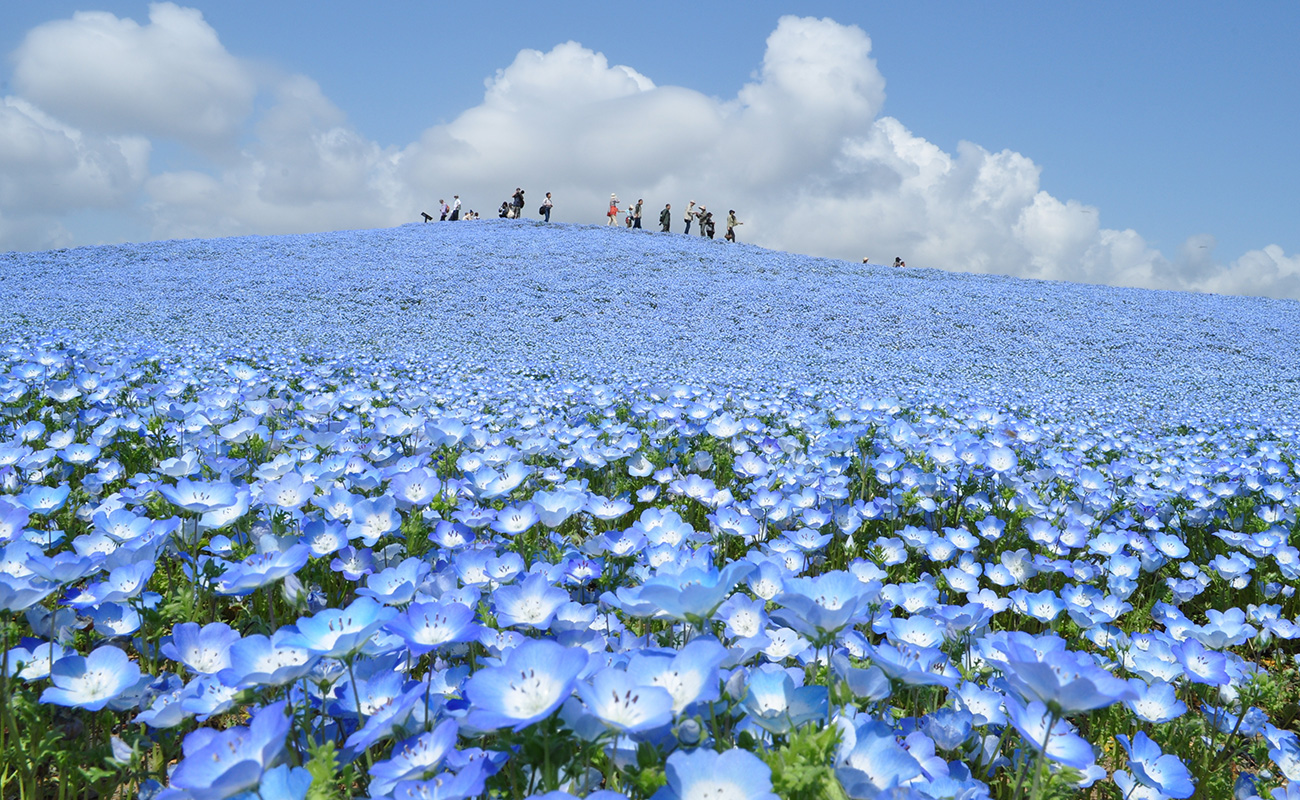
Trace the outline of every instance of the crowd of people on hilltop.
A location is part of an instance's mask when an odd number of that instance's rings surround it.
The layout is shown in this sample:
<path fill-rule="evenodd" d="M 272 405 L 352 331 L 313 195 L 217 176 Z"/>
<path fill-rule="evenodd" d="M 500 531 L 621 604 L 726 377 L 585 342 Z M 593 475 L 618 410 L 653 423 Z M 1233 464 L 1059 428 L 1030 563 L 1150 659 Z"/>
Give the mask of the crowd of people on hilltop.
<path fill-rule="evenodd" d="M 696 223 L 699 235 L 711 239 L 715 238 L 716 224 L 713 214 L 702 204 L 698 206 L 695 201 L 690 200 L 684 215 L 684 233 L 689 235 L 692 223 Z M 643 199 L 638 199 L 635 204 L 629 204 L 620 212 L 620 201 L 615 193 L 611 193 L 609 206 L 607 212 L 607 225 L 619 225 L 619 213 L 623 213 L 623 222 L 628 229 L 642 229 Z M 729 210 L 726 220 L 726 232 L 723 239 L 736 242 L 736 228 L 744 223 L 738 220 L 735 210 Z M 666 233 L 671 232 L 672 218 L 672 204 L 665 204 L 659 215 L 660 231 Z"/>
<path fill-rule="evenodd" d="M 620 201 L 616 193 L 611 193 L 606 216 L 608 226 L 618 226 L 620 222 L 629 229 L 642 229 L 644 202 L 642 198 L 620 209 Z M 714 239 L 716 230 L 714 215 L 703 205 L 690 200 L 684 214 L 684 234 L 689 235 L 694 223 L 699 236 Z M 460 195 L 454 195 L 451 205 L 439 199 L 439 221 L 451 221 L 479 219 L 479 215 L 472 209 L 462 214 Z M 515 192 L 498 208 L 498 217 L 505 219 L 517 219 L 522 216 L 525 205 L 525 191 L 517 186 Z M 745 223 L 738 220 L 735 210 L 729 210 L 725 220 L 726 228 L 724 239 L 731 242 L 737 241 L 736 228 Z M 673 214 L 671 204 L 665 204 L 659 215 L 660 231 L 666 233 L 671 232 Z M 549 223 L 553 206 L 552 194 L 548 191 L 537 211 L 544 221 Z M 901 258 L 896 257 L 892 266 L 900 268 L 907 266 Z M 425 212 L 420 212 L 425 222 L 433 221 L 433 216 Z M 864 257 L 863 263 L 868 263 L 869 259 Z"/>
<path fill-rule="evenodd" d="M 716 224 L 713 214 L 703 204 L 697 205 L 693 199 L 686 208 L 684 233 L 689 235 L 692 224 L 696 224 L 700 237 L 715 238 Z M 620 213 L 624 213 L 623 222 L 628 229 L 641 229 L 644 201 L 640 199 L 620 211 L 620 202 L 615 193 L 611 193 L 606 225 L 618 225 Z M 462 215 L 459 195 L 454 195 L 451 205 L 439 199 L 439 221 L 452 221 L 478 219 L 478 214 L 471 209 Z M 502 203 L 498 210 L 498 218 L 517 219 L 522 216 L 525 205 L 525 194 L 523 189 L 517 187 L 513 195 Z M 734 209 L 727 213 L 725 240 L 736 242 L 736 228 L 745 223 L 738 220 Z M 672 204 L 665 204 L 659 215 L 660 230 L 665 233 L 671 232 L 672 216 Z M 548 191 L 538 211 L 544 222 L 549 222 L 553 206 L 552 194 Z M 421 212 L 424 222 L 433 221 L 434 217 L 426 212 Z"/>

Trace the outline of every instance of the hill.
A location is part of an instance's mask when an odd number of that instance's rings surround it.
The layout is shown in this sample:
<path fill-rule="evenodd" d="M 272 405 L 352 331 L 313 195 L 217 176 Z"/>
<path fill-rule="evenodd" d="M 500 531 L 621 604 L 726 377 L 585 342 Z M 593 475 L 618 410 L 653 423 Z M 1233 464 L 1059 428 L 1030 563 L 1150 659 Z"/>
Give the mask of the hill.
<path fill-rule="evenodd" d="M 155 242 L 0 255 L 0 328 L 11 340 L 56 330 L 93 339 L 223 349 L 261 347 L 455 364 L 559 378 L 779 386 L 798 390 L 912 398 L 960 397 L 977 402 L 1139 419 L 1176 410 L 1182 419 L 1293 418 L 1300 405 L 1300 304 L 1287 301 L 1114 288 L 840 262 L 658 232 L 486 219 L 464 224 L 414 224 L 392 229 L 284 236 Z"/>

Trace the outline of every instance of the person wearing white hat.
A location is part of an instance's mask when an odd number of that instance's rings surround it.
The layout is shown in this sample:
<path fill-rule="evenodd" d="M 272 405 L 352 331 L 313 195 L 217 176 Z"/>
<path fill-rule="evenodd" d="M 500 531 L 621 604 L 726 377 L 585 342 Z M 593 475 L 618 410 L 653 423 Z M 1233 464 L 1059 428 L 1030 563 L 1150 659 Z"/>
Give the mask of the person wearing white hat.
<path fill-rule="evenodd" d="M 617 220 L 619 212 L 618 205 L 619 201 L 615 193 L 611 193 L 609 208 L 607 215 L 607 224 L 612 226 L 618 224 Z"/>

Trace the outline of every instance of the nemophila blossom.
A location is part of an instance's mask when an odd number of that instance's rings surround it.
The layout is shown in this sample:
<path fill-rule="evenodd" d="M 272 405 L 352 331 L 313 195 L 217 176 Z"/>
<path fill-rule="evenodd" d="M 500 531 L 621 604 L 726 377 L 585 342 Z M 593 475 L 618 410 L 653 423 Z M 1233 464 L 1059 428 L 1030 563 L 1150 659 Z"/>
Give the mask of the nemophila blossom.
<path fill-rule="evenodd" d="M 0 610 L 15 612 L 23 611 L 40 602 L 58 588 L 57 584 L 34 578 L 22 578 L 0 573 Z"/>
<path fill-rule="evenodd" d="M 404 612 L 385 623 L 384 628 L 400 636 L 412 654 L 418 656 L 443 646 L 456 643 L 474 641 L 480 633 L 480 626 L 474 622 L 474 611 L 467 606 L 457 602 L 444 601 L 428 603 L 414 603 Z"/>
<path fill-rule="evenodd" d="M 1128 681 L 1137 694 L 1137 698 L 1125 701 L 1125 705 L 1141 720 L 1156 724 L 1166 723 L 1183 715 L 1187 710 L 1186 704 L 1177 697 L 1175 687 L 1166 681 L 1158 680 L 1149 683 L 1139 678 L 1133 678 Z"/>
<path fill-rule="evenodd" d="M 1006 702 L 1007 715 L 1012 725 L 1021 735 L 1024 742 L 1034 750 L 1061 764 L 1081 770 L 1087 769 L 1094 763 L 1095 757 L 1092 746 L 1077 734 L 1076 730 L 1068 721 L 1052 712 L 1041 702 L 1035 701 L 1026 706 L 1008 698 Z"/>
<path fill-rule="evenodd" d="M 656 651 L 643 651 L 635 654 L 629 659 L 627 669 L 629 677 L 639 683 L 658 686 L 667 690 L 673 699 L 672 708 L 674 715 L 681 715 L 692 703 L 713 701 L 719 697 L 719 667 L 727 659 L 727 652 L 716 639 L 701 637 L 692 640 L 675 653 Z"/>
<path fill-rule="evenodd" d="M 311 553 L 307 545 L 296 543 L 281 551 L 271 551 L 255 554 L 241 562 L 231 565 L 217 580 L 215 589 L 219 594 L 243 596 L 295 573 L 307 563 Z"/>
<path fill-rule="evenodd" d="M 457 742 L 458 724 L 453 720 L 445 720 L 433 729 L 396 745 L 390 758 L 376 763 L 369 769 L 371 780 L 369 788 L 372 796 L 388 795 L 398 783 L 404 781 L 425 780 L 431 777 Z"/>
<path fill-rule="evenodd" d="M 1065 649 L 1065 642 L 1058 638 L 1036 638 L 1022 632 L 989 636 L 990 650 L 986 657 L 1003 672 L 1003 676 L 1015 691 L 1028 701 L 1040 701 L 1060 715 L 1101 708 L 1121 701 L 1136 699 L 1137 695 L 1128 684 L 1100 667 L 1092 657 L 1084 653 Z"/>
<path fill-rule="evenodd" d="M 497 623 L 502 626 L 547 629 L 560 606 L 570 601 L 569 593 L 552 585 L 546 577 L 540 574 L 533 574 L 518 584 L 497 589 L 492 596 Z"/>
<path fill-rule="evenodd" d="M 188 669 L 196 673 L 206 675 L 214 674 L 230 666 L 230 648 L 242 637 L 223 622 L 214 622 L 200 627 L 197 623 L 187 622 L 174 625 L 170 640 L 163 643 L 161 649 L 163 655 L 182 664 Z"/>
<path fill-rule="evenodd" d="M 414 557 L 405 559 L 399 564 L 368 576 L 366 586 L 357 590 L 357 594 L 370 597 L 386 605 L 400 606 L 410 602 L 430 573 L 430 564 Z"/>
<path fill-rule="evenodd" d="M 828 689 L 824 686 L 804 686 L 792 676 L 791 671 L 768 663 L 749 672 L 741 705 L 750 722 L 772 734 L 782 735 L 812 720 L 825 720 L 828 710 Z M 801 679 L 803 673 L 796 673 Z"/>
<path fill-rule="evenodd" d="M 1116 737 L 1128 755 L 1128 767 L 1132 778 L 1142 785 L 1158 792 L 1163 796 L 1179 799 L 1191 797 L 1195 790 L 1194 781 L 1188 769 L 1177 756 L 1163 753 L 1159 745 L 1150 739 L 1145 732 L 1140 731 L 1130 740 L 1127 735 L 1121 734 Z M 1127 793 L 1133 786 L 1126 787 L 1120 777 L 1121 773 L 1115 775 L 1116 783 Z"/>
<path fill-rule="evenodd" d="M 588 662 L 586 651 L 576 648 L 567 648 L 548 640 L 525 640 L 508 652 L 501 666 L 483 668 L 471 675 L 463 688 L 470 705 L 470 712 L 464 721 L 468 726 L 480 730 L 493 730 L 511 726 L 517 731 L 549 716 L 571 695 L 578 676 L 586 669 Z"/>
<path fill-rule="evenodd" d="M 347 529 L 348 538 L 354 540 L 360 538 L 367 548 L 375 546 L 380 538 L 397 531 L 401 525 L 401 518 L 396 509 L 396 501 L 391 495 L 384 495 L 377 498 L 361 500 L 354 505 L 351 511 L 351 521 Z"/>
<path fill-rule="evenodd" d="M 71 486 L 66 484 L 56 487 L 50 487 L 39 485 L 29 487 L 16 498 L 19 504 L 32 514 L 48 516 L 58 511 L 64 507 L 71 491 Z"/>
<path fill-rule="evenodd" d="M 772 618 L 816 640 L 838 632 L 865 611 L 881 590 L 879 585 L 865 584 L 850 572 L 837 570 L 810 578 L 792 578 L 783 582 L 783 591 L 775 600 L 781 607 L 772 613 Z"/>
<path fill-rule="evenodd" d="M 691 751 L 678 750 L 669 756 L 665 765 L 667 783 L 652 795 L 651 800 L 765 800 L 778 800 L 778 796 L 772 792 L 771 769 L 753 753 L 737 748 L 719 752 L 705 747 Z"/>
<path fill-rule="evenodd" d="M 222 509 L 237 504 L 237 490 L 233 483 L 225 482 L 192 481 L 185 478 L 179 478 L 175 486 L 163 483 L 158 485 L 157 489 L 171 504 L 185 511 L 201 514 Z"/>
<path fill-rule="evenodd" d="M 678 573 L 668 573 L 657 575 L 635 590 L 626 591 L 621 588 L 614 593 L 623 602 L 646 602 L 650 607 L 676 619 L 703 625 L 713 614 L 738 583 L 756 568 L 748 562 L 731 562 L 721 570 L 689 567 Z"/>
<path fill-rule="evenodd" d="M 308 673 L 318 657 L 305 646 L 295 643 L 300 634 L 289 629 L 281 629 L 270 637 L 258 634 L 246 636 L 231 645 L 229 657 L 230 665 L 216 674 L 224 685 L 241 689 L 264 685 L 281 685 L 291 682 Z"/>
<path fill-rule="evenodd" d="M 673 697 L 666 688 L 638 681 L 636 677 L 623 670 L 610 668 L 597 671 L 589 683 L 580 681 L 575 689 L 591 713 L 612 729 L 624 734 L 635 734 L 667 726 L 673 719 Z"/>
<path fill-rule="evenodd" d="M 368 597 L 360 597 L 344 609 L 326 609 L 310 617 L 298 619 L 297 633 L 285 636 L 284 644 L 304 648 L 313 654 L 327 657 L 342 658 L 354 654 L 367 644 L 373 635 L 398 613 L 396 609 L 383 605 Z"/>
<path fill-rule="evenodd" d="M 869 720 L 854 728 L 852 719 L 844 719 L 839 722 L 841 737 L 835 760 L 835 774 L 849 797 L 874 797 L 890 790 L 910 784 L 922 776 L 923 770 L 917 760 L 899 744 L 893 732 L 882 722 Z"/>
<path fill-rule="evenodd" d="M 497 519 L 491 524 L 491 528 L 499 533 L 509 536 L 514 536 L 525 532 L 539 521 L 539 515 L 535 507 L 532 503 L 525 502 L 517 505 L 505 507 L 498 512 Z"/>
<path fill-rule="evenodd" d="M 80 708 L 89 711 L 98 711 L 110 702 L 135 687 L 141 677 L 141 670 L 123 651 L 110 645 L 93 650 L 88 656 L 68 655 L 55 662 L 50 670 L 51 686 L 41 694 L 41 702 Z"/>
<path fill-rule="evenodd" d="M 290 729 L 291 718 L 285 713 L 287 702 L 281 701 L 265 707 L 254 713 L 248 726 L 237 726 L 220 731 L 201 728 L 189 734 L 183 742 L 184 756 L 170 775 L 170 787 L 185 791 L 192 800 L 224 800 L 246 790 L 258 787 L 267 771 L 273 767 L 283 752 Z"/>
<path fill-rule="evenodd" d="M 28 682 L 48 677 L 54 663 L 70 653 L 58 642 L 44 642 L 37 644 L 11 648 L 7 653 L 8 677 L 16 677 Z"/>
<path fill-rule="evenodd" d="M 1228 663 L 1226 656 L 1221 653 L 1207 648 L 1194 638 L 1174 645 L 1171 649 L 1178 662 L 1183 668 L 1183 674 L 1190 682 L 1218 686 L 1226 685 L 1229 681 L 1229 676 L 1227 671 Z"/>

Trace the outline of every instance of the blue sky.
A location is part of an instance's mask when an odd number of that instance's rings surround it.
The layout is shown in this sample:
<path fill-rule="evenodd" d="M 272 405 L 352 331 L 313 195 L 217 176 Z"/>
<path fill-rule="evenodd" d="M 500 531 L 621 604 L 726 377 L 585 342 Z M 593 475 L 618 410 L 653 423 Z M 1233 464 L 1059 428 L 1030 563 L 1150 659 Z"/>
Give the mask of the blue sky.
<path fill-rule="evenodd" d="M 848 121 L 818 117 L 828 106 L 791 106 L 785 147 L 799 149 L 799 122 L 819 131 L 842 124 L 824 162 L 805 165 L 817 179 L 800 182 L 792 164 L 766 183 L 728 183 L 725 170 L 693 186 L 689 174 L 664 178 L 595 170 L 579 180 L 522 170 L 518 181 L 564 187 L 559 219 L 596 222 L 600 193 L 708 193 L 713 186 L 749 218 L 748 239 L 765 245 L 849 259 L 863 251 L 882 261 L 897 253 L 929 266 L 1134 285 L 1300 296 L 1299 160 L 1293 143 L 1300 126 L 1300 71 L 1292 37 L 1300 25 L 1300 5 L 1293 2 L 1142 4 L 763 2 L 688 5 L 593 3 L 539 4 L 281 2 L 262 4 L 192 2 L 222 50 L 217 69 L 237 63 L 254 87 L 246 109 L 228 95 L 236 120 L 197 139 L 172 125 L 78 115 L 77 98 L 34 77 L 34 47 L 22 50 L 33 29 L 92 9 L 148 26 L 149 2 L 0 2 L 0 43 L 7 54 L 0 91 L 89 136 L 139 136 L 148 142 L 147 173 L 123 178 L 90 203 L 77 204 L 75 187 L 47 204 L 39 221 L 19 204 L 0 205 L 0 249 L 145 238 L 349 227 L 346 207 L 310 210 L 302 196 L 202 225 L 212 206 L 162 220 L 158 207 L 182 205 L 213 189 L 178 191 L 176 176 L 209 175 L 223 187 L 268 170 L 275 147 L 239 168 L 232 148 L 259 149 L 282 81 L 301 75 L 318 87 L 326 129 L 345 131 L 382 160 L 400 152 L 400 172 L 418 161 L 411 147 L 430 131 L 474 130 L 461 116 L 485 102 L 485 84 L 529 49 L 545 54 L 571 40 L 661 87 L 682 87 L 715 101 L 721 118 L 733 113 L 746 84 L 763 83 L 765 55 L 783 14 L 830 19 L 870 37 L 859 86 L 880 93 Z M 915 186 L 892 201 L 883 193 L 914 165 L 898 166 L 897 157 L 927 145 L 953 158 L 947 171 L 1004 169 L 1024 209 L 1039 192 L 1051 196 L 1052 222 L 1029 232 L 1014 208 L 983 216 L 960 192 L 991 189 L 955 179 L 933 198 Z M 876 186 L 868 195 L 835 188 L 846 177 L 829 164 L 840 144 L 863 139 L 887 117 L 907 133 L 886 132 L 895 151 L 885 157 L 876 146 L 849 173 Z M 816 220 L 784 220 L 779 198 L 815 194 L 828 186 L 837 201 L 815 213 L 845 218 L 819 232 Z M 752 159 L 781 161 L 782 155 L 743 131 L 702 147 L 753 148 Z M 487 212 L 512 190 L 506 175 L 465 195 Z M 535 127 L 568 129 L 553 115 L 498 122 L 532 139 Z M 449 169 L 429 163 L 424 180 L 401 183 L 416 203 Z M 636 132 L 626 126 L 628 164 L 650 159 Z M 1096 230 L 1064 230 L 1065 212 L 1096 216 Z M 407 222 L 398 203 L 387 218 L 358 215 L 358 224 Z M 662 112 L 666 137 L 688 118 Z M 916 218 L 894 219 L 881 209 L 916 208 Z M 658 124 L 648 112 L 627 118 L 638 128 Z M 555 141 L 529 162 L 543 160 L 566 145 Z M 838 235 L 845 226 L 870 231 L 852 240 Z M 301 180 L 292 191 L 334 190 Z M 973 143 L 988 157 L 962 152 L 960 142 Z M 1025 163 L 1031 163 L 1037 183 L 1025 187 Z M 1028 161 L 994 163 L 1006 151 Z M 611 157 L 600 162 L 618 165 L 617 132 Z M 605 109 L 574 105 L 574 116 Z M 43 45 L 57 52 L 60 39 L 50 35 Z M 1106 231 L 1136 233 L 1121 243 Z M 743 151 L 731 172 L 746 169 Z"/>

